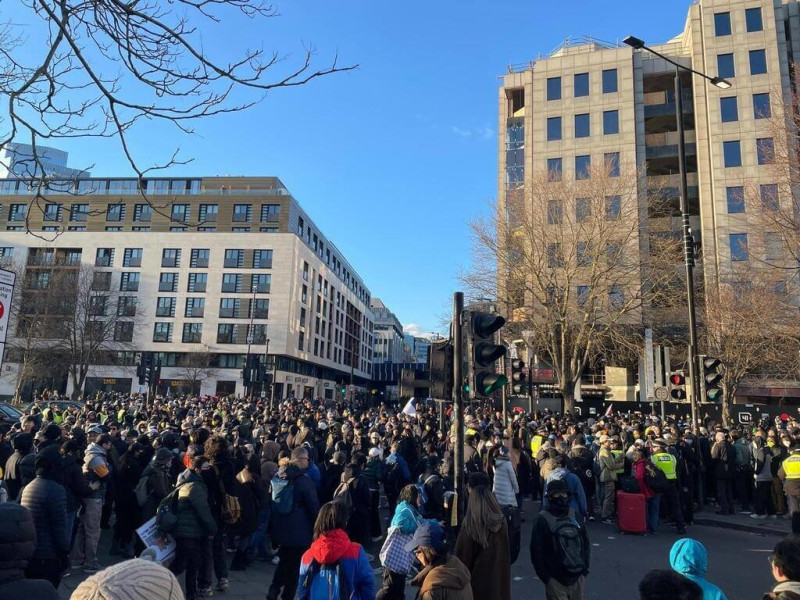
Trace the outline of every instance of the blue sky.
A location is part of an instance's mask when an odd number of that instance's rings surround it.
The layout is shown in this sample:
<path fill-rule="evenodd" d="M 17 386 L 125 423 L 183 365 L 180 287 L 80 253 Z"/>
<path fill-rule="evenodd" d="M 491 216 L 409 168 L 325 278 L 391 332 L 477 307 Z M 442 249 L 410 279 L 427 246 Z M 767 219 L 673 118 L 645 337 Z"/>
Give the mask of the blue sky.
<path fill-rule="evenodd" d="M 145 124 L 137 130 L 133 145 L 141 158 L 164 159 L 177 147 L 194 162 L 171 170 L 171 175 L 277 175 L 366 281 L 374 296 L 382 298 L 403 323 L 423 332 L 440 330 L 440 316 L 449 309 L 459 267 L 469 264 L 468 220 L 486 210 L 497 194 L 497 116 L 498 78 L 510 63 L 522 63 L 552 50 L 566 38 L 587 34 L 612 42 L 630 33 L 656 44 L 682 31 L 689 0 L 561 0 L 557 2 L 534 0 L 391 2 L 380 0 L 278 0 L 279 17 L 255 23 L 243 18 L 229 19 L 219 26 L 203 26 L 203 43 L 208 53 L 226 56 L 249 45 L 291 53 L 287 65 L 302 58 L 303 44 L 312 44 L 318 49 L 317 64 L 322 65 L 337 51 L 342 64 L 360 64 L 359 70 L 325 78 L 304 87 L 274 91 L 264 102 L 246 112 L 197 122 L 195 135 L 164 137 L 161 129 Z M 129 169 L 113 144 L 91 139 L 57 144 L 71 153 L 70 162 L 80 167 L 93 163 L 95 176 L 129 174 Z M 17 10 L 15 23 L 26 16 Z"/>

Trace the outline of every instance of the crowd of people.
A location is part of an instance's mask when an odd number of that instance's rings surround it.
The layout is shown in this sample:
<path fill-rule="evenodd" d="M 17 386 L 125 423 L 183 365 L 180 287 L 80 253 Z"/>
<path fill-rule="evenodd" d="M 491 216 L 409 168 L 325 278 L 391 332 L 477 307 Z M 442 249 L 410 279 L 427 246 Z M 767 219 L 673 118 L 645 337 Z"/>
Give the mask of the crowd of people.
<path fill-rule="evenodd" d="M 595 520 L 624 527 L 617 503 L 620 491 L 644 496 L 646 533 L 655 536 L 667 523 L 684 535 L 697 510 L 711 507 L 723 516 L 745 511 L 756 519 L 791 517 L 795 534 L 800 524 L 800 423 L 786 415 L 753 427 L 725 428 L 708 424 L 694 432 L 685 420 L 621 413 L 586 419 L 552 413 L 514 413 L 507 422 L 492 408 L 471 406 L 464 416 L 464 495 L 455 494 L 455 432 L 451 409 L 441 419 L 435 406 L 418 406 L 409 415 L 398 406 L 356 407 L 339 402 L 288 399 L 271 408 L 260 399 L 132 396 L 108 393 L 62 409 L 56 394 L 44 394 L 19 422 L 0 432 L 0 598 L 55 598 L 63 576 L 79 571 L 89 575 L 72 596 L 87 599 L 97 586 L 114 587 L 139 576 L 152 598 L 204 598 L 229 588 L 229 572 L 256 568 L 259 561 L 276 565 L 266 600 L 334 598 L 395 600 L 404 598 L 408 580 L 423 600 L 511 599 L 511 566 L 519 557 L 526 498 L 540 502 L 529 545 L 532 567 L 550 599 L 582 599 L 592 558 L 586 523 Z M 669 571 L 648 573 L 640 585 L 641 598 L 725 598 L 723 591 L 705 580 L 707 550 L 696 540 L 681 537 L 672 548 Z M 798 538 L 789 537 L 776 547 L 771 566 L 778 584 L 769 598 L 800 599 Z M 136 531 L 149 523 L 175 541 L 174 556 L 162 568 Z M 109 567 L 100 563 L 101 531 L 111 529 L 110 553 L 123 561 Z M 380 565 L 383 577 L 376 583 L 373 569 Z M 182 589 L 174 575 L 185 576 Z"/>

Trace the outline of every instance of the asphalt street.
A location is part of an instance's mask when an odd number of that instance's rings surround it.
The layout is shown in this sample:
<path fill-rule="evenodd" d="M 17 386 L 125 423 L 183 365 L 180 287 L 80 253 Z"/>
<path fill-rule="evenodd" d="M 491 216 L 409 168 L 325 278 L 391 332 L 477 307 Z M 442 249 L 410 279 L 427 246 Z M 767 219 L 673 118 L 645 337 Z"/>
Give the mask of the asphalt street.
<path fill-rule="evenodd" d="M 657 568 L 669 568 L 669 550 L 679 536 L 671 528 L 665 528 L 656 536 L 621 535 L 614 526 L 589 523 L 589 534 L 592 545 L 592 569 L 587 581 L 587 598 L 600 598 L 637 599 L 637 584 L 647 571 Z M 687 535 L 700 541 L 709 549 L 709 569 L 708 578 L 722 588 L 730 600 L 758 600 L 773 585 L 767 558 L 779 538 L 713 527 L 696 525 L 689 528 Z M 516 600 L 539 600 L 544 598 L 544 588 L 532 569 L 528 548 L 537 503 L 525 501 L 526 521 L 523 525 L 523 546 L 518 560 L 512 567 L 512 597 Z M 275 569 L 273 565 L 256 562 L 244 572 L 231 572 L 229 589 L 225 592 L 215 592 L 214 597 L 229 600 L 263 600 Z M 78 571 L 63 581 L 59 591 L 66 600 L 79 582 L 87 576 Z M 101 543 L 101 564 L 107 565 L 119 559 L 107 555 L 110 542 L 110 531 L 104 531 Z M 415 597 L 416 589 L 409 586 L 406 592 L 407 600 Z M 380 582 L 381 568 L 375 561 L 376 582 Z"/>

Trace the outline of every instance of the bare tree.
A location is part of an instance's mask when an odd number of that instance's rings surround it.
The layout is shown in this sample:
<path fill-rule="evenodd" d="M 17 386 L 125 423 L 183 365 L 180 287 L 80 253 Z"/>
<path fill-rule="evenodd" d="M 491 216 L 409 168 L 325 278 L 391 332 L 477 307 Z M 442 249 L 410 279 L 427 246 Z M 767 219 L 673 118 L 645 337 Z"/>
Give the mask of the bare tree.
<path fill-rule="evenodd" d="M 277 89 L 301 86 L 325 75 L 350 70 L 355 66 L 339 66 L 336 56 L 322 69 L 312 66 L 314 48 L 304 48 L 304 57 L 292 65 L 281 52 L 248 49 L 236 54 L 236 39 L 229 36 L 226 58 L 212 56 L 203 44 L 203 35 L 238 16 L 257 20 L 265 26 L 278 14 L 274 6 L 259 0 L 177 0 L 167 3 L 155 0 L 82 2 L 75 0 L 23 0 L 29 20 L 22 29 L 18 23 L 7 23 L 0 31 L 0 95 L 7 99 L 0 115 L 0 150 L 12 141 L 27 142 L 32 147 L 32 157 L 17 176 L 30 179 L 33 192 L 29 207 L 43 211 L 46 192 L 54 185 L 61 193 L 73 191 L 68 184 L 47 178 L 40 145 L 70 138 L 116 138 L 133 172 L 139 179 L 155 170 L 189 162 L 175 151 L 167 160 L 144 166 L 131 145 L 131 135 L 142 124 L 169 126 L 181 134 L 193 133 L 193 123 L 204 118 L 249 108 Z"/>
<path fill-rule="evenodd" d="M 632 169 L 614 173 L 616 165 L 608 165 L 608 169 L 593 169 L 584 180 L 562 181 L 559 173 L 533 174 L 521 189 L 510 190 L 491 217 L 472 222 L 474 257 L 471 270 L 461 277 L 469 290 L 478 296 L 495 297 L 508 308 L 509 321 L 519 329 L 533 331 L 532 348 L 552 366 L 566 411 L 574 407 L 575 387 L 587 366 L 616 352 L 624 355 L 637 351 L 647 309 L 674 284 L 680 260 L 680 244 L 673 235 L 643 237 L 648 203 L 655 211 L 664 200 L 657 190 L 651 190 L 646 201 L 640 192 L 640 174 Z"/>
<path fill-rule="evenodd" d="M 215 376 L 216 370 L 213 364 L 214 355 L 210 351 L 208 347 L 204 345 L 200 351 L 193 352 L 189 352 L 183 355 L 178 364 L 179 369 L 178 373 L 180 378 L 190 382 L 191 390 L 192 393 L 198 392 L 203 381 Z"/>

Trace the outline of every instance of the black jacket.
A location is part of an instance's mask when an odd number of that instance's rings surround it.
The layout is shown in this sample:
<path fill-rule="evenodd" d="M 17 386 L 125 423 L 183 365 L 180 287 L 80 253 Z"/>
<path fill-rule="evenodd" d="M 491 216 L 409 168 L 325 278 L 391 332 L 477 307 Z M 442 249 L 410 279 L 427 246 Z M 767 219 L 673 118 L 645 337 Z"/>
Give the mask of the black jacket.
<path fill-rule="evenodd" d="M 540 513 L 534 524 L 530 545 L 531 558 L 536 574 L 546 585 L 550 578 L 554 578 L 563 585 L 572 585 L 579 577 L 566 572 L 559 562 L 552 533 L 546 520 Z M 590 551 L 590 545 L 585 527 L 581 526 L 586 564 L 589 565 Z M 557 517 L 566 515 L 565 511 L 557 512 L 553 506 L 551 514 Z M 587 569 L 583 575 L 589 574 Z"/>
<path fill-rule="evenodd" d="M 67 532 L 67 498 L 65 489 L 62 485 L 53 480 L 52 476 L 40 471 L 36 478 L 23 490 L 21 504 L 31 511 L 35 525 L 36 535 L 36 548 L 32 558 L 39 559 L 63 558 L 70 550 L 70 538 Z"/>
<path fill-rule="evenodd" d="M 200 539 L 215 535 L 217 531 L 217 524 L 211 513 L 208 500 L 208 493 L 202 477 L 187 469 L 178 479 L 178 521 L 173 534 L 176 538 Z"/>
<path fill-rule="evenodd" d="M 59 600 L 59 594 L 49 581 L 38 579 L 25 579 L 24 570 L 35 549 L 35 526 L 30 511 L 12 502 L 0 503 L 0 597 L 4 600 Z"/>
<path fill-rule="evenodd" d="M 293 486 L 293 506 L 291 511 L 288 515 L 279 514 L 273 510 L 270 520 L 270 529 L 273 541 L 277 544 L 283 546 L 308 548 L 311 543 L 313 526 L 320 508 L 315 487 L 311 479 L 296 466 L 291 464 L 286 467 L 281 467 L 278 472 L 277 477 L 288 478 Z"/>
<path fill-rule="evenodd" d="M 67 511 L 70 512 L 76 511 L 82 503 L 82 499 L 90 497 L 92 492 L 88 482 L 82 470 L 82 465 L 72 456 L 66 455 L 62 462 L 62 477 L 67 499 Z"/>

